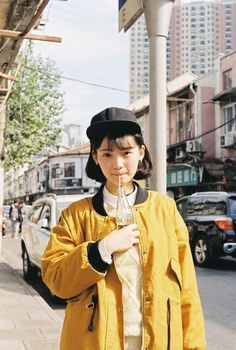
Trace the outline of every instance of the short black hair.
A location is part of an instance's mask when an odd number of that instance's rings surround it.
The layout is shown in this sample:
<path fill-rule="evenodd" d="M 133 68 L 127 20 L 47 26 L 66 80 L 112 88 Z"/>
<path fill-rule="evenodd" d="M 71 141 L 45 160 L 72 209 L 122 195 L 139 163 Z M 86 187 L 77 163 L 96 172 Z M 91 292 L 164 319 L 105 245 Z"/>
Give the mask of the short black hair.
<path fill-rule="evenodd" d="M 120 143 L 120 139 L 126 136 L 133 136 L 136 143 L 139 147 L 145 146 L 144 158 L 139 162 L 137 171 L 134 177 L 134 179 L 138 180 L 145 179 L 151 176 L 153 170 L 153 166 L 150 154 L 144 142 L 142 134 L 138 133 L 132 133 L 131 131 L 127 132 L 123 128 L 118 128 L 111 130 L 107 130 L 102 133 L 99 133 L 91 142 L 90 146 L 91 148 L 88 160 L 86 166 L 86 173 L 89 178 L 97 181 L 98 182 L 105 183 L 106 179 L 99 165 L 96 164 L 93 158 L 93 152 L 97 150 L 100 146 L 104 138 L 107 137 L 109 142 L 113 144 L 114 142 L 119 148 Z"/>

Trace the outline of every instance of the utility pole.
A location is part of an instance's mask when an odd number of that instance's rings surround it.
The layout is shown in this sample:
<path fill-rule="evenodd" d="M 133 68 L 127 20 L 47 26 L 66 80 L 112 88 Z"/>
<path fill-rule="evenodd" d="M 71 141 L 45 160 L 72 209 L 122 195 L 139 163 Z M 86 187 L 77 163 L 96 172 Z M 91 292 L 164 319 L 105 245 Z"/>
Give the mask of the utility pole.
<path fill-rule="evenodd" d="M 149 108 L 150 118 L 150 149 L 154 165 L 154 173 L 151 179 L 151 188 L 165 194 L 166 193 L 167 173 L 167 169 L 166 154 L 167 150 L 166 137 L 166 120 L 167 108 L 166 71 L 166 45 L 171 17 L 174 0 L 143 0 L 143 5 L 149 40 L 149 88 L 150 104 Z"/>

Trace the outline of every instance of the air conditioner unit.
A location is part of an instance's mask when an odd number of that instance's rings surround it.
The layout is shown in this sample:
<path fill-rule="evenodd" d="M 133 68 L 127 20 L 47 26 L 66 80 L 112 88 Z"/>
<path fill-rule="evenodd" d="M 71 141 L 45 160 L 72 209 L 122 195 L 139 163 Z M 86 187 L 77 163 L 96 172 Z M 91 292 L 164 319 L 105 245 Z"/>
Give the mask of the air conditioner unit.
<path fill-rule="evenodd" d="M 179 147 L 177 147 L 175 151 L 175 157 L 176 159 L 180 159 L 184 158 L 185 154 L 185 152 Z"/>
<path fill-rule="evenodd" d="M 230 147 L 236 145 L 236 133 L 235 131 L 231 131 L 226 134 L 221 136 L 220 141 L 221 148 L 222 147 Z"/>
<path fill-rule="evenodd" d="M 186 152 L 188 153 L 197 152 L 201 152 L 201 145 L 199 141 L 197 140 L 189 140 L 187 141 L 186 142 Z"/>

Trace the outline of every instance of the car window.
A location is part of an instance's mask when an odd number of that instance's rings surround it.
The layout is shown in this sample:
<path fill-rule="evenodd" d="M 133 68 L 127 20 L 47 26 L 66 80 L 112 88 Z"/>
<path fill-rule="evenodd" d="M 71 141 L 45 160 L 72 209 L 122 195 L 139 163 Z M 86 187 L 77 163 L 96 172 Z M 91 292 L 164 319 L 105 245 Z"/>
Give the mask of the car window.
<path fill-rule="evenodd" d="M 208 198 L 204 204 L 203 211 L 203 215 L 226 215 L 226 202 L 222 201 L 218 201 L 214 199 L 212 199 L 212 200 Z"/>
<path fill-rule="evenodd" d="M 58 213 L 56 213 L 57 219 L 56 217 L 58 223 L 62 210 L 68 207 L 72 202 L 59 202 L 61 203 L 57 203 L 57 208 L 56 212 Z"/>
<path fill-rule="evenodd" d="M 190 198 L 188 205 L 186 209 L 186 214 L 191 215 L 195 215 L 197 216 L 202 215 L 203 207 L 203 199 L 199 198 Z"/>
<path fill-rule="evenodd" d="M 236 214 L 236 197 L 230 197 L 229 200 L 229 205 L 230 213 L 232 214 Z"/>
<path fill-rule="evenodd" d="M 186 205 L 187 205 L 188 198 L 183 198 L 185 199 L 180 199 L 177 203 L 177 208 L 181 215 L 185 213 L 186 209 Z"/>
<path fill-rule="evenodd" d="M 6 205 L 4 205 L 3 208 L 3 215 L 8 218 L 9 218 L 9 214 L 10 206 Z"/>
<path fill-rule="evenodd" d="M 51 210 L 50 206 L 46 204 L 47 205 L 44 205 L 43 209 L 40 215 L 40 220 L 46 219 L 46 222 L 44 222 L 48 224 L 44 225 L 44 228 L 46 228 L 50 229 L 51 217 Z"/>
<path fill-rule="evenodd" d="M 41 212 L 43 208 L 44 204 L 37 204 L 39 205 L 35 205 L 30 212 L 28 217 L 31 222 L 32 220 L 32 222 L 37 224 L 38 221 L 40 217 Z"/>

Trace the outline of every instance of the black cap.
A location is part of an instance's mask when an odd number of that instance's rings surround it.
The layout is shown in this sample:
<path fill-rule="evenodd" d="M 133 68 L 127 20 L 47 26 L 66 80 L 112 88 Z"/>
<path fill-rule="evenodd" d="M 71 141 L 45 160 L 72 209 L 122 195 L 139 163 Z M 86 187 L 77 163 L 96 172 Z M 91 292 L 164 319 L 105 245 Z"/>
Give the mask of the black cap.
<path fill-rule="evenodd" d="M 100 131 L 105 131 L 109 128 L 122 128 L 130 132 L 137 133 L 141 133 L 141 129 L 133 112 L 129 110 L 121 108 L 114 107 L 110 107 L 102 111 L 94 116 L 91 120 L 90 126 L 87 129 L 87 135 L 90 140 L 96 137 Z"/>

